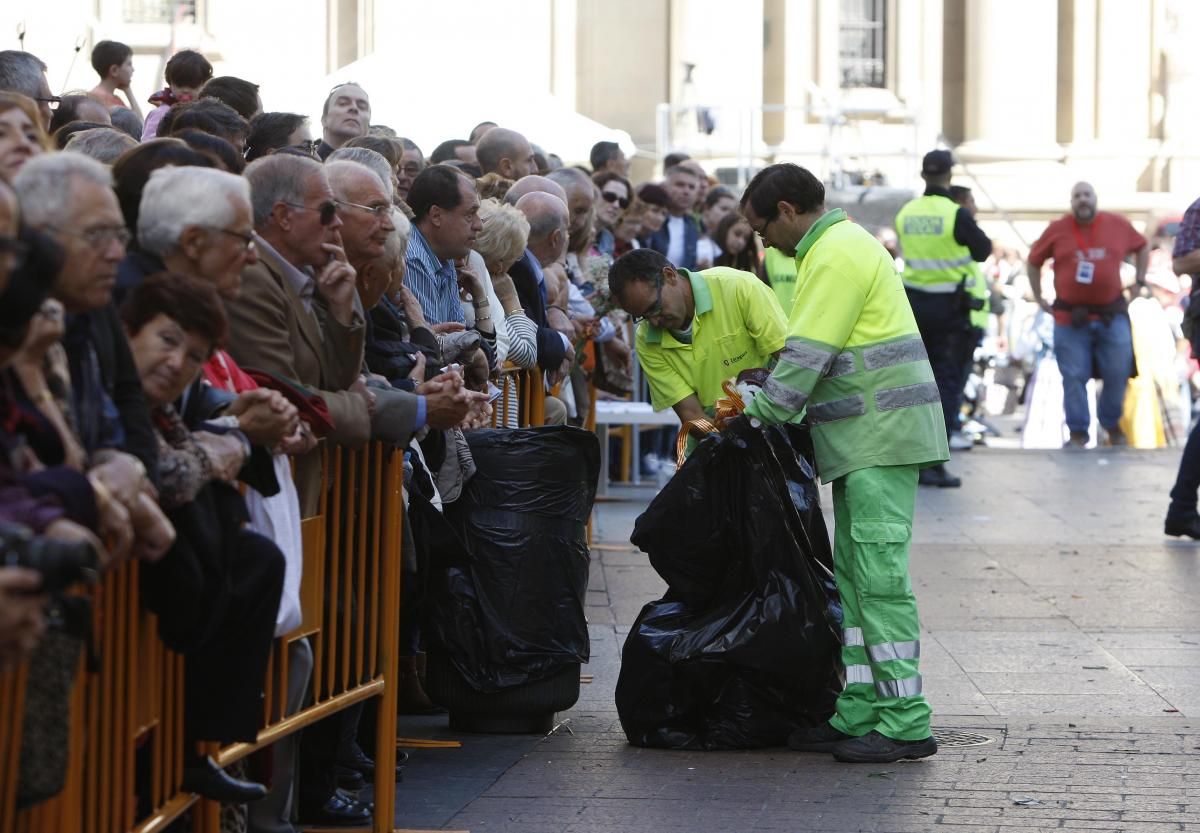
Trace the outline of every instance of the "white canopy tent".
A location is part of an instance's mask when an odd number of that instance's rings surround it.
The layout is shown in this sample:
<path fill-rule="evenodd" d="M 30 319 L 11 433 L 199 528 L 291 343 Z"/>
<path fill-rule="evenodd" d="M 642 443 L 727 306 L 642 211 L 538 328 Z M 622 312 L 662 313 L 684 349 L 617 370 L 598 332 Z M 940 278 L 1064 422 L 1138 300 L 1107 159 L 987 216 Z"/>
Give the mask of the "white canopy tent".
<path fill-rule="evenodd" d="M 509 78 L 480 76 L 478 68 L 465 63 L 459 70 L 472 76 L 457 78 L 442 65 L 435 74 L 424 77 L 404 66 L 397 53 L 385 54 L 376 52 L 327 76 L 320 88 L 323 97 L 314 100 L 311 86 L 301 95 L 284 91 L 272 96 L 271 108 L 310 114 L 315 137 L 320 137 L 320 109 L 324 94 L 340 83 L 356 82 L 371 96 L 372 122 L 386 124 L 418 144 L 427 156 L 444 139 L 468 139 L 468 132 L 481 121 L 492 121 L 518 131 L 547 152 L 559 155 L 566 164 L 587 163 L 591 147 L 598 141 L 616 141 L 629 157 L 637 151 L 629 133 L 609 128 L 574 111 L 549 92 L 528 91 Z"/>

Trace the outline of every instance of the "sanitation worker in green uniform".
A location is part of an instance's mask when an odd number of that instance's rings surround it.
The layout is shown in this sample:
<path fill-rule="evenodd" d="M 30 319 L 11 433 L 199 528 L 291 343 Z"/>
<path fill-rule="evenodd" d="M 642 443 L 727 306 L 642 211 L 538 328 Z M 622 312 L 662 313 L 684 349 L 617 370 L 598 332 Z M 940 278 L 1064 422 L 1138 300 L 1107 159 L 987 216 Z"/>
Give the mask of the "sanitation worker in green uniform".
<path fill-rule="evenodd" d="M 797 279 L 785 346 L 764 388 L 746 408 L 748 418 L 770 424 L 798 422 L 806 415 L 811 425 L 818 471 L 823 481 L 833 483 L 835 576 L 843 606 L 845 687 L 828 724 L 794 732 L 788 745 L 800 751 L 831 751 L 838 761 L 874 763 L 928 757 L 937 751 L 930 727 L 930 709 L 922 693 L 918 613 L 907 566 L 919 469 L 945 461 L 949 456 L 938 388 L 901 280 L 886 249 L 839 209 L 825 211 L 823 185 L 809 171 L 793 164 L 776 164 L 755 175 L 741 200 L 742 213 L 767 244 L 796 254 Z"/>
<path fill-rule="evenodd" d="M 617 303 L 638 322 L 634 347 L 649 387 L 653 407 L 657 410 L 673 408 L 683 424 L 713 416 L 714 403 L 724 396 L 723 383 L 747 369 L 764 368 L 784 346 L 787 320 L 771 288 L 752 274 L 724 266 L 694 272 L 673 267 L 665 256 L 647 247 L 627 253 L 615 262 L 609 272 L 609 289 Z M 697 439 L 706 432 L 698 428 L 692 431 Z"/>

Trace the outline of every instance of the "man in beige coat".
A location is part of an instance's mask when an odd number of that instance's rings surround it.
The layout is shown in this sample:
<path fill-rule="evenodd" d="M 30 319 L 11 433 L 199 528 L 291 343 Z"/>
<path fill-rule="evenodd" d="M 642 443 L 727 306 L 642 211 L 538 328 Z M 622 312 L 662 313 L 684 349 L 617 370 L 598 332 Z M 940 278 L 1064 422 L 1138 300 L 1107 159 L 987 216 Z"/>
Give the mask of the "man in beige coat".
<path fill-rule="evenodd" d="M 250 164 L 245 174 L 251 185 L 258 263 L 244 270 L 240 295 L 225 304 L 230 321 L 229 351 L 243 368 L 266 370 L 320 392 L 335 425 L 328 441 L 354 449 L 369 440 L 374 399 L 361 380 L 364 337 L 364 319 L 355 304 L 355 274 L 341 246 L 337 207 L 323 169 L 316 161 L 290 155 L 272 155 Z M 296 460 L 296 480 L 303 518 L 320 512 L 321 458 L 318 448 Z M 410 424 L 416 424 L 416 397 L 411 402 Z"/>

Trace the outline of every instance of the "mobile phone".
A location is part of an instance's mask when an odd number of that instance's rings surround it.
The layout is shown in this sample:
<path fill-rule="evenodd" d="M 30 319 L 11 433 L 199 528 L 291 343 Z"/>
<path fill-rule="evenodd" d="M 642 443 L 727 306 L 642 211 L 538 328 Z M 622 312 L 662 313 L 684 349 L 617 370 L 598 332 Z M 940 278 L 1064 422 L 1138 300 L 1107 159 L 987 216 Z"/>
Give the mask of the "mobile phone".
<path fill-rule="evenodd" d="M 503 390 L 490 382 L 489 383 L 489 398 L 488 400 L 489 404 L 497 401 L 503 394 Z"/>

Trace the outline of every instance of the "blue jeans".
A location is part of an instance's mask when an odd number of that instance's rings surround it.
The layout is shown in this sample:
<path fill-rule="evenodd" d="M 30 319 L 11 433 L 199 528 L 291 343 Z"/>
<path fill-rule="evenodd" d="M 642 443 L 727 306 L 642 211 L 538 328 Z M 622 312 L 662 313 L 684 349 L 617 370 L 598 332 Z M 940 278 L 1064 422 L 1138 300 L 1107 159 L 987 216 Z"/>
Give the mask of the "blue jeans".
<path fill-rule="evenodd" d="M 1055 354 L 1063 380 L 1066 423 L 1071 432 L 1088 432 L 1091 420 L 1086 390 L 1087 381 L 1093 376 L 1093 366 L 1104 384 L 1098 398 L 1098 420 L 1106 430 L 1117 427 L 1122 414 L 1127 381 L 1134 368 L 1134 361 L 1130 323 L 1128 314 L 1117 314 L 1108 325 L 1099 320 L 1091 321 L 1083 327 L 1056 325 L 1054 331 Z"/>

